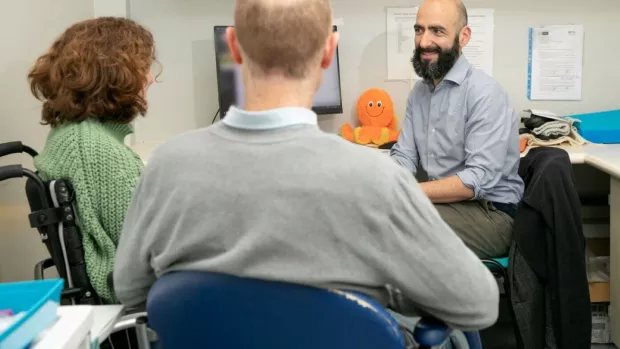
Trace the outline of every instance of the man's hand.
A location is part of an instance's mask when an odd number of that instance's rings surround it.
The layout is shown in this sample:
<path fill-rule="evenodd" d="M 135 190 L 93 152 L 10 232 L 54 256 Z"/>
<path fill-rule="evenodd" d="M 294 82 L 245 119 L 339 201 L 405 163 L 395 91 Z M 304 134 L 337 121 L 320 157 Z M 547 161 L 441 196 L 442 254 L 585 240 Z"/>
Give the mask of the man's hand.
<path fill-rule="evenodd" d="M 420 185 L 425 194 L 429 197 L 432 202 L 437 204 L 442 203 L 451 203 L 464 201 L 472 199 L 474 196 L 474 190 L 464 185 L 457 175 L 434 181 L 420 183 Z"/>

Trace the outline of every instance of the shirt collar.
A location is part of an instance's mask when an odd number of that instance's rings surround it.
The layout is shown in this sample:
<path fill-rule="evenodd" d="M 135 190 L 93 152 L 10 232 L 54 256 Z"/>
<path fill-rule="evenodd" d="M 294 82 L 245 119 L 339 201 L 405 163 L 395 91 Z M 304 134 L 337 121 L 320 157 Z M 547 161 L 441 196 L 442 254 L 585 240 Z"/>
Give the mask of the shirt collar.
<path fill-rule="evenodd" d="M 462 53 L 457 60 L 454 65 L 447 74 L 444 79 L 445 80 L 451 81 L 459 85 L 463 83 L 471 67 L 471 65 Z"/>
<path fill-rule="evenodd" d="M 222 121 L 227 126 L 239 129 L 248 130 L 270 130 L 294 126 L 305 125 L 317 125 L 317 116 L 312 110 L 298 107 L 289 107 L 260 111 L 247 111 L 231 106 L 228 112 Z"/>

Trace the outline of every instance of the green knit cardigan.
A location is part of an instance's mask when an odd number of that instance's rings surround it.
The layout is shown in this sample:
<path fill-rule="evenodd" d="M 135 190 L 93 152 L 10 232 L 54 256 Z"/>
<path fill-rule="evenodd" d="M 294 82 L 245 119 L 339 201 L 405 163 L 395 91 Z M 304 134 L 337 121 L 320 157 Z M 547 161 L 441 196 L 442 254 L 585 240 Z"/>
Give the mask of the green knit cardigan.
<path fill-rule="evenodd" d="M 81 232 L 87 270 L 90 281 L 98 295 L 107 303 L 116 302 L 113 291 L 108 284 L 108 274 L 113 271 L 115 255 L 126 213 L 143 167 L 143 163 L 137 154 L 124 144 L 124 138 L 133 132 L 131 125 L 90 120 L 77 123 L 65 123 L 52 128 L 43 151 L 35 159 L 35 166 L 45 180 L 58 179 L 69 180 L 75 191 L 78 222 Z"/>

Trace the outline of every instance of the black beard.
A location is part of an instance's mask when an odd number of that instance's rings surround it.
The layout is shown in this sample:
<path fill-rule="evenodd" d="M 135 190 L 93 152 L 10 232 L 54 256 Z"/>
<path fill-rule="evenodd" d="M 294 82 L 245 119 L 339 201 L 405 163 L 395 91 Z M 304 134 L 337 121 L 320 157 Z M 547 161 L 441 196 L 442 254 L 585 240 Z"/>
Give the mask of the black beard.
<path fill-rule="evenodd" d="M 459 58 L 459 41 L 457 36 L 451 48 L 446 50 L 443 50 L 436 46 L 423 49 L 418 46 L 417 45 L 411 60 L 414 70 L 418 76 L 424 79 L 425 82 L 430 83 L 444 78 Z M 429 60 L 421 60 L 421 53 L 437 53 L 438 55 L 437 61 L 433 63 Z"/>

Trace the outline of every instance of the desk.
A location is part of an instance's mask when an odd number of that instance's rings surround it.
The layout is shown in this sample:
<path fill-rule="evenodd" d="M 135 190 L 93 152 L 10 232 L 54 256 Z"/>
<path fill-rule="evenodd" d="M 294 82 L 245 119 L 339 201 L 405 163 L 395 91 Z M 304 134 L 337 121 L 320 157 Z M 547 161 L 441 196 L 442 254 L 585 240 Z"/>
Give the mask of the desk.
<path fill-rule="evenodd" d="M 609 144 L 605 145 L 595 144 L 589 144 L 589 145 L 574 147 L 564 147 L 560 146 L 556 148 L 565 150 L 568 154 L 572 164 L 586 164 L 596 168 L 612 176 L 620 178 L 620 144 Z M 523 153 L 521 157 L 525 156 L 528 153 Z"/>
<path fill-rule="evenodd" d="M 620 344 L 620 144 L 610 144 L 606 145 L 594 144 L 589 144 L 581 147 L 558 147 L 568 152 L 572 164 L 585 164 L 593 167 L 606 173 L 610 176 L 610 192 L 609 196 L 610 216 L 610 280 L 611 302 L 610 313 L 612 340 L 615 343 Z M 148 144 L 142 144 L 134 148 L 136 152 L 140 155 L 145 162 L 151 152 L 159 144 L 153 143 Z M 381 151 L 384 153 L 389 155 L 389 152 Z"/>
<path fill-rule="evenodd" d="M 620 345 L 620 144 L 614 145 L 590 145 L 583 147 L 583 163 L 598 169 L 610 175 L 610 192 L 609 196 L 610 216 L 610 302 L 609 316 L 611 323 L 611 328 L 612 342 Z"/>
<path fill-rule="evenodd" d="M 94 314 L 94 321 L 91 330 L 91 347 L 98 348 L 100 344 L 108 338 L 112 331 L 115 324 L 121 319 L 121 315 L 123 314 L 124 306 L 120 305 L 103 305 L 99 306 L 93 306 Z"/>
<path fill-rule="evenodd" d="M 40 334 L 36 340 L 32 343 L 31 349 L 81 349 L 98 348 L 100 343 L 108 337 L 115 323 L 119 320 L 123 310 L 123 306 L 119 305 L 113 305 L 109 306 L 62 306 L 58 308 L 58 318 L 53 325 Z"/>
<path fill-rule="evenodd" d="M 617 345 L 620 344 L 620 144 L 599 145 L 590 144 L 580 147 L 564 148 L 569 154 L 572 164 L 585 164 L 593 167 L 609 175 L 610 179 L 610 191 L 608 199 L 610 210 L 610 229 L 609 233 L 610 241 L 610 302 L 609 315 L 611 323 L 611 330 L 612 342 Z"/>
<path fill-rule="evenodd" d="M 32 349 L 86 349 L 90 348 L 90 334 L 94 321 L 94 312 L 91 306 L 81 306 L 63 307 L 58 308 L 58 318 L 53 325 L 41 333 L 31 346 Z"/>

